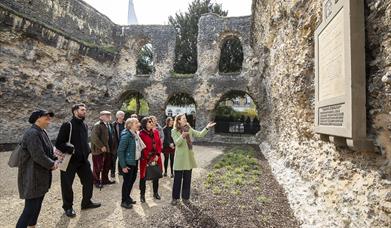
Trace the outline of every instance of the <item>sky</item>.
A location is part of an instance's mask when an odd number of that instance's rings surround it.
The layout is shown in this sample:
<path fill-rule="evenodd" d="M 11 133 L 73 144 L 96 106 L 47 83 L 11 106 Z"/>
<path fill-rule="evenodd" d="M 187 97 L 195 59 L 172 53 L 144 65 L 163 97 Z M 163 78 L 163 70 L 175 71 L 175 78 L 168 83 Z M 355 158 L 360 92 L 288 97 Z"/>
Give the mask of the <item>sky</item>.
<path fill-rule="evenodd" d="M 182 12 L 187 11 L 188 6 L 193 0 L 133 0 L 137 18 L 139 24 L 168 24 L 168 17 L 175 14 L 177 12 Z M 127 20 L 128 0 L 83 0 L 102 13 L 110 18 L 115 23 L 121 25 L 127 25 Z M 210 2 L 222 4 L 224 10 L 228 10 L 228 16 L 246 16 L 251 14 L 251 8 L 252 0 L 213 0 Z"/>

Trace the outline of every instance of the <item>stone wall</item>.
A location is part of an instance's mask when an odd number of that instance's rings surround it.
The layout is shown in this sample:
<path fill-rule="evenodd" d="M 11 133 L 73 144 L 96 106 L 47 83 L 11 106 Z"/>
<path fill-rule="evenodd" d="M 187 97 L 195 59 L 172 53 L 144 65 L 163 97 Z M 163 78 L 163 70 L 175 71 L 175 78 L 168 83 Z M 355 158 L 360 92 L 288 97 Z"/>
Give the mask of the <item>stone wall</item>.
<path fill-rule="evenodd" d="M 367 123 L 369 136 L 375 143 L 377 151 L 369 153 L 351 151 L 345 148 L 337 148 L 314 133 L 314 32 L 321 19 L 321 0 L 272 1 L 253 0 L 253 17 L 224 18 L 213 14 L 206 14 L 199 20 L 198 52 L 198 68 L 196 73 L 191 75 L 179 75 L 172 71 L 174 58 L 175 34 L 171 26 L 117 26 L 82 1 L 73 0 L 59 1 L 40 0 L 34 1 L 5 1 L 0 2 L 0 126 L 0 144 L 17 142 L 22 133 L 28 126 L 27 120 L 30 112 L 38 107 L 53 110 L 57 115 L 49 131 L 50 136 L 54 138 L 61 123 L 69 118 L 71 105 L 78 102 L 85 102 L 89 109 L 88 122 L 90 126 L 97 120 L 98 112 L 105 109 L 115 112 L 130 93 L 140 92 L 150 105 L 150 113 L 162 118 L 168 99 L 176 93 L 187 93 L 195 99 L 197 110 L 196 121 L 198 129 L 203 127 L 209 119 L 213 119 L 213 110 L 225 94 L 234 90 L 244 91 L 250 95 L 257 105 L 262 130 L 256 137 L 248 138 L 245 143 L 261 140 L 261 147 L 280 183 L 286 188 L 292 207 L 304 226 L 355 227 L 390 227 L 391 197 L 391 177 L 390 173 L 391 145 L 390 140 L 391 118 L 390 114 L 391 71 L 390 67 L 391 45 L 389 30 L 391 26 L 391 5 L 390 1 L 370 0 L 365 1 L 366 15 Z M 242 71 L 238 74 L 227 75 L 217 72 L 221 45 L 227 36 L 237 36 L 243 45 L 244 57 Z M 151 75 L 136 75 L 136 59 L 141 46 L 149 41 L 153 45 L 155 70 Z M 241 142 L 228 136 L 208 134 L 207 140 L 222 142 Z"/>
<path fill-rule="evenodd" d="M 163 120 L 165 108 L 169 99 L 177 93 L 185 93 L 194 98 L 197 107 L 196 124 L 198 129 L 204 127 L 209 120 L 214 118 L 213 110 L 225 94 L 233 90 L 243 91 L 249 94 L 257 104 L 262 104 L 263 93 L 259 77 L 253 77 L 257 72 L 257 63 L 250 44 L 251 17 L 225 18 L 212 14 L 204 15 L 200 21 L 200 34 L 198 38 L 198 71 L 191 75 L 181 75 L 173 72 L 176 33 L 172 27 L 161 25 L 142 25 L 120 26 L 113 23 L 82 1 L 41 1 L 5 1 L 0 3 L 0 87 L 1 115 L 0 144 L 16 143 L 23 132 L 28 126 L 27 119 L 30 112 L 38 107 L 53 110 L 57 115 L 49 131 L 50 136 L 54 138 L 61 123 L 69 118 L 71 105 L 78 102 L 86 103 L 89 110 L 88 122 L 90 126 L 97 120 L 99 110 L 105 109 L 116 112 L 131 93 L 137 92 L 143 95 L 150 107 L 150 113 Z M 241 41 L 244 53 L 243 69 L 238 75 L 221 75 L 216 71 L 223 41 L 229 35 L 237 36 Z M 141 47 L 147 43 L 152 43 L 155 71 L 149 75 L 136 75 L 137 57 Z M 209 134 L 206 140 L 225 141 L 230 140 L 231 136 L 216 136 Z M 256 137 L 252 137 L 247 140 L 255 144 Z M 47 7 L 37 7 L 46 3 Z M 61 26 L 64 22 L 68 26 Z M 50 12 L 55 9 L 59 12 Z"/>
<path fill-rule="evenodd" d="M 113 37 L 120 26 L 115 25 L 110 19 L 83 1 L 77 0 L 2 0 L 0 6 L 2 8 L 24 17 L 60 32 L 69 37 L 77 39 L 82 42 L 103 45 L 114 45 Z"/>
<path fill-rule="evenodd" d="M 331 143 L 322 140 L 314 131 L 314 77 L 314 32 L 321 19 L 321 0 L 273 1 L 253 0 L 253 23 L 252 27 L 254 50 L 259 59 L 260 65 L 258 77 L 262 78 L 261 86 L 266 90 L 264 107 L 265 111 L 261 148 L 269 161 L 278 180 L 286 189 L 291 205 L 304 227 L 391 227 L 391 212 L 390 125 L 390 73 L 391 40 L 389 33 L 391 22 L 391 1 L 365 1 L 366 33 L 367 110 L 368 134 L 377 147 L 377 151 L 368 153 L 361 151 L 354 152 L 344 148 L 337 148 Z"/>

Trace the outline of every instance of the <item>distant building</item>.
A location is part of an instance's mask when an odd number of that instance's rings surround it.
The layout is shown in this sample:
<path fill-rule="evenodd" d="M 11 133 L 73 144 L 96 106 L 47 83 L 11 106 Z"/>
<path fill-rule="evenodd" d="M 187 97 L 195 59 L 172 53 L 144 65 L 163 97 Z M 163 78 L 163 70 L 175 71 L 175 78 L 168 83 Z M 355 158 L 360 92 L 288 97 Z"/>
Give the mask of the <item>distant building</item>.
<path fill-rule="evenodd" d="M 133 0 L 129 0 L 128 11 L 128 25 L 137 24 L 138 24 L 138 22 L 134 8 L 134 5 Z"/>
<path fill-rule="evenodd" d="M 225 101 L 225 105 L 231 107 L 236 111 L 241 112 L 245 111 L 245 110 L 253 107 L 253 102 L 250 96 L 246 95 L 243 97 L 239 97 L 229 100 Z"/>
<path fill-rule="evenodd" d="M 170 116 L 172 117 L 177 115 L 181 113 L 185 113 L 189 115 L 193 114 L 193 116 L 196 112 L 196 110 L 195 105 L 181 106 L 179 106 L 167 105 L 166 110 L 165 109 L 166 116 Z"/>

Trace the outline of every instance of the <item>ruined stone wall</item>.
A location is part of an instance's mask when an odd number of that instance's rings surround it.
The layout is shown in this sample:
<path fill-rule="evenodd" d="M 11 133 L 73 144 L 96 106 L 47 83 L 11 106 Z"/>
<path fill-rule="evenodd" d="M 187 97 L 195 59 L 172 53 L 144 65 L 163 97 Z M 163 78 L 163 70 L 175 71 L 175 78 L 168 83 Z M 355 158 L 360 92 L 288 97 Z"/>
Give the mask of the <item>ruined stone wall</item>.
<path fill-rule="evenodd" d="M 197 107 L 196 122 L 196 129 L 204 127 L 208 121 L 213 118 L 213 110 L 225 93 L 235 90 L 247 92 L 256 103 L 262 103 L 262 87 L 258 86 L 261 78 L 254 76 L 257 71 L 257 63 L 250 45 L 251 17 L 225 18 L 212 14 L 204 15 L 200 21 L 200 34 L 198 38 L 198 71 L 193 75 L 180 75 L 173 72 L 176 33 L 172 27 L 163 25 L 142 25 L 120 26 L 113 24 L 109 20 L 81 1 L 47 2 L 41 1 L 33 1 L 31 6 L 28 1 L 6 1 L 0 3 L 0 93 L 0 113 L 3 117 L 0 121 L 0 144 L 16 143 L 28 125 L 27 121 L 29 113 L 36 108 L 46 108 L 54 111 L 57 115 L 48 133 L 54 139 L 60 123 L 70 118 L 70 108 L 73 103 L 82 102 L 87 104 L 89 111 L 88 122 L 90 126 L 97 120 L 98 112 L 104 109 L 116 112 L 130 95 L 135 92 L 141 93 L 149 105 L 150 113 L 158 117 L 163 122 L 165 108 L 170 97 L 177 93 L 185 93 L 194 98 Z M 238 75 L 221 75 L 217 70 L 222 43 L 226 37 L 235 34 L 241 41 L 244 53 L 243 69 Z M 154 70 L 150 75 L 136 75 L 136 61 L 141 47 L 147 43 L 152 43 Z M 227 141 L 227 137 L 209 134 L 206 140 Z M 58 8 L 61 16 L 50 11 Z M 37 3 L 49 5 L 40 9 Z M 252 137 L 246 140 L 254 143 L 256 138 Z M 65 20 L 67 26 L 60 27 Z M 95 23 L 95 27 L 88 29 Z"/>
<path fill-rule="evenodd" d="M 321 0 L 275 1 L 253 0 L 253 37 L 254 51 L 260 60 L 258 76 L 262 78 L 261 86 L 266 90 L 266 101 L 263 105 L 266 110 L 264 119 L 267 123 L 262 131 L 263 141 L 260 146 L 269 161 L 278 180 L 285 188 L 296 215 L 306 227 L 389 227 L 391 223 L 391 211 L 390 134 L 390 89 L 389 85 L 391 46 L 389 31 L 391 24 L 391 1 L 369 0 L 365 2 L 366 12 L 366 52 L 368 133 L 377 146 L 377 151 L 370 153 L 358 151 L 354 152 L 344 148 L 336 148 L 333 144 L 321 140 L 314 130 L 315 73 L 314 68 L 314 32 L 321 19 Z"/>
<path fill-rule="evenodd" d="M 45 108 L 56 112 L 56 118 L 49 131 L 50 136 L 54 138 L 61 122 L 69 118 L 71 105 L 77 102 L 86 102 L 92 111 L 91 116 L 96 116 L 97 111 L 111 102 L 110 93 L 110 88 L 116 87 L 115 76 L 111 70 L 112 60 L 100 61 L 80 53 L 81 44 L 66 38 L 51 30 L 40 27 L 38 37 L 30 35 L 34 28 L 38 28 L 38 24 L 0 10 L 0 14 L 7 16 L 0 19 L 12 19 L 13 24 L 9 26 L 1 24 L 0 41 L 1 45 L 0 50 L 0 113 L 2 117 L 0 121 L 0 143 L 13 143 L 17 142 L 22 133 L 29 125 L 27 119 L 32 110 L 39 108 Z"/>
<path fill-rule="evenodd" d="M 77 0 L 1 0 L 0 7 L 4 9 L 23 17 L 29 18 L 31 21 L 38 22 L 43 25 L 62 33 L 67 36 L 88 44 L 110 45 L 114 45 L 113 37 L 116 31 L 120 26 L 115 25 L 111 20 L 83 1 Z"/>

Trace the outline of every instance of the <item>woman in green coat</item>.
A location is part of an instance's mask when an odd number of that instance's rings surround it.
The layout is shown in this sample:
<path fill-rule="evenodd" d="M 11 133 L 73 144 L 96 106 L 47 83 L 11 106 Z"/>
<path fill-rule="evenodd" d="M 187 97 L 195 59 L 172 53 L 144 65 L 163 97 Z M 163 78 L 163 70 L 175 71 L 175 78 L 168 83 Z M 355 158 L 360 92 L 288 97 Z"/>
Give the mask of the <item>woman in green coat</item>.
<path fill-rule="evenodd" d="M 122 199 L 121 206 L 127 209 L 131 209 L 133 206 L 131 205 L 137 203 L 130 196 L 132 188 L 137 176 L 138 166 L 138 161 L 141 155 L 141 151 L 137 151 L 137 145 L 141 139 L 139 137 L 137 132 L 139 129 L 139 122 L 137 118 L 128 118 L 125 123 L 125 129 L 122 131 L 118 148 L 117 153 L 119 161 L 120 171 L 123 177 L 122 194 Z"/>
<path fill-rule="evenodd" d="M 206 127 L 201 131 L 197 131 L 190 127 L 187 121 L 185 114 L 180 114 L 175 117 L 174 126 L 173 131 L 172 129 L 171 134 L 175 144 L 174 173 L 174 179 L 172 197 L 172 205 L 176 205 L 180 197 L 180 193 L 182 192 L 182 199 L 184 203 L 189 203 L 190 193 L 191 179 L 192 169 L 197 167 L 192 148 L 192 144 L 191 137 L 204 137 L 207 133 L 209 129 L 215 125 L 215 123 L 208 123 Z"/>

